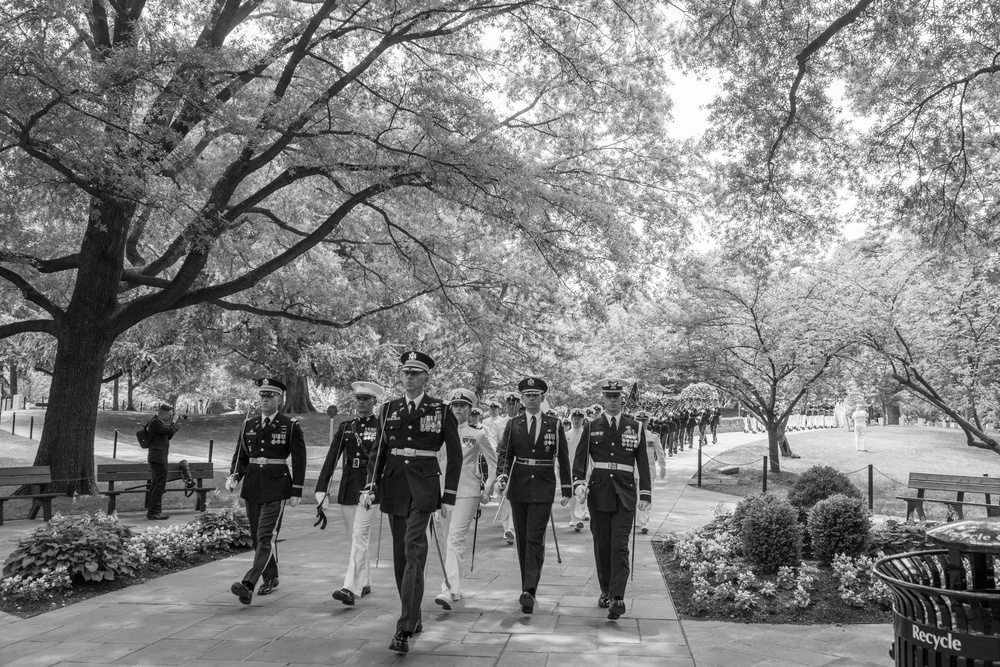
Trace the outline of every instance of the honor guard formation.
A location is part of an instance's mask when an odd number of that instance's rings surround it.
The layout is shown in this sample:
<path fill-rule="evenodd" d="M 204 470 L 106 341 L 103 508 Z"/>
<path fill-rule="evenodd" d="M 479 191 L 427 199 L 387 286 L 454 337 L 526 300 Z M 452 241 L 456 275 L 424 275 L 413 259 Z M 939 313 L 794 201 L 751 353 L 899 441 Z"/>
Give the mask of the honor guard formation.
<path fill-rule="evenodd" d="M 693 447 L 696 430 L 699 446 L 715 441 L 721 411 L 689 401 L 663 400 L 627 415 L 626 381 L 607 378 L 594 387 L 601 402 L 568 411 L 564 418 L 544 406 L 548 385 L 542 377 L 525 377 L 499 401 L 483 401 L 466 388 L 455 388 L 442 400 L 423 391 L 436 362 L 418 350 L 401 355 L 399 375 L 404 395 L 386 400 L 386 390 L 376 382 L 358 381 L 351 385 L 357 415 L 341 422 L 332 438 L 315 490 L 318 526 L 327 527 L 326 511 L 334 503 L 329 491 L 337 468 L 342 470 L 336 498 L 351 545 L 341 587 L 332 593 L 333 599 L 351 607 L 371 593 L 371 531 L 379 512 L 387 517 L 392 539 L 392 560 L 400 608 L 389 650 L 408 653 L 410 637 L 423 631 L 422 605 L 431 542 L 442 574 L 434 602 L 446 611 L 464 595 L 463 582 L 473 560 L 482 507 L 495 499 L 500 503 L 492 522 L 500 522 L 506 543 L 515 545 L 521 588 L 516 602 L 523 614 L 532 614 L 543 591 L 542 578 L 547 530 L 551 526 L 559 560 L 553 505 L 569 506 L 569 527 L 579 533 L 589 521 L 600 594 L 595 602 L 614 621 L 626 613 L 625 594 L 631 568 L 629 540 L 637 530 L 647 534 L 652 500 L 651 479 L 666 474 L 665 459 Z M 261 415 L 246 420 L 239 436 L 226 486 L 231 492 L 240 486 L 250 524 L 254 553 L 251 569 L 230 588 L 241 604 L 251 604 L 254 595 L 267 595 L 279 586 L 277 537 L 286 500 L 295 508 L 301 499 L 306 468 L 306 445 L 300 424 L 279 411 L 286 387 L 278 379 L 264 378 L 257 381 Z"/>

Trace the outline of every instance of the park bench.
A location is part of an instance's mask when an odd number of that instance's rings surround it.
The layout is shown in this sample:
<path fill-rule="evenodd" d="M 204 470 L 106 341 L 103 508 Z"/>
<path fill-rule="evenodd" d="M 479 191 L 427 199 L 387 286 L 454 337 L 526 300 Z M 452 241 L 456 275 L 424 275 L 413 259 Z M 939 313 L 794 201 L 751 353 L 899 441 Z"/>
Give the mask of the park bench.
<path fill-rule="evenodd" d="M 50 521 L 52 514 L 51 503 L 53 498 L 66 495 L 62 493 L 44 493 L 44 487 L 52 482 L 49 466 L 35 466 L 33 467 L 22 467 L 0 468 L 0 487 L 18 487 L 27 486 L 29 493 L 20 495 L 8 495 L 0 496 L 0 525 L 3 525 L 4 503 L 9 500 L 30 499 L 32 503 L 29 519 L 34 519 L 37 515 L 40 508 L 43 512 L 44 521 Z"/>
<path fill-rule="evenodd" d="M 1000 479 L 981 476 L 968 476 L 910 472 L 907 488 L 916 490 L 916 496 L 895 496 L 907 502 L 906 520 L 915 512 L 921 521 L 926 520 L 923 507 L 924 501 L 950 505 L 959 519 L 965 518 L 963 508 L 967 506 L 986 507 L 987 517 L 1000 517 L 1000 504 L 991 504 L 991 494 L 1000 497 Z M 954 493 L 955 498 L 929 498 L 924 495 L 926 491 Z M 964 500 L 967 493 L 984 495 L 985 502 L 971 502 Z"/>
<path fill-rule="evenodd" d="M 117 497 L 122 494 L 147 493 L 152 477 L 149 465 L 145 463 L 128 463 L 124 464 L 98 464 L 97 479 L 98 483 L 108 483 L 108 490 L 99 492 L 109 498 L 108 514 L 115 512 Z M 209 463 L 190 463 L 189 468 L 196 485 L 192 490 L 184 487 L 166 488 L 164 492 L 192 492 L 197 495 L 196 506 L 197 511 L 206 511 L 206 494 L 216 489 L 203 486 L 203 479 L 214 479 L 214 464 Z M 183 480 L 179 463 L 167 463 L 167 482 Z M 116 483 L 122 485 L 116 488 Z"/>

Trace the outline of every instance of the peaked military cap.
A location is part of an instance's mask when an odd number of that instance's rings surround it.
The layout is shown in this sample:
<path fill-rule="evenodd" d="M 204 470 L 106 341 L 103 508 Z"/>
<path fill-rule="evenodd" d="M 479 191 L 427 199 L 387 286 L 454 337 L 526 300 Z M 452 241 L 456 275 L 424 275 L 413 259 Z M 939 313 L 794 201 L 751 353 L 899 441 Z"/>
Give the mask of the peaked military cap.
<path fill-rule="evenodd" d="M 430 356 L 418 351 L 408 351 L 401 354 L 400 361 L 403 369 L 411 369 L 424 371 L 426 372 L 434 368 L 435 362 Z"/>
<path fill-rule="evenodd" d="M 504 398 L 505 402 L 512 402 L 519 401 L 520 397 L 518 393 L 513 391 L 509 391 L 504 393 Z"/>
<path fill-rule="evenodd" d="M 463 403 L 467 404 L 471 407 L 476 407 L 478 404 L 478 400 L 474 393 L 466 389 L 458 388 L 451 391 L 449 395 L 449 400 L 451 404 L 459 403 Z"/>
<path fill-rule="evenodd" d="M 373 382 L 359 382 L 351 383 L 352 390 L 356 396 L 371 396 L 377 399 L 381 398 L 385 392 L 384 388 L 378 384 Z"/>
<path fill-rule="evenodd" d="M 541 378 L 533 377 L 525 377 L 519 382 L 518 387 L 519 392 L 523 395 L 539 394 L 547 391 L 547 384 Z"/>
<path fill-rule="evenodd" d="M 581 416 L 581 417 L 585 416 L 585 413 L 583 409 L 579 408 L 573 408 L 570 413 L 570 416 Z"/>
<path fill-rule="evenodd" d="M 626 390 L 625 385 L 626 384 L 624 380 L 613 378 L 606 378 L 608 379 L 601 380 L 598 387 L 599 390 L 606 394 L 620 394 Z"/>
<path fill-rule="evenodd" d="M 267 393 L 271 393 L 284 394 L 286 390 L 286 385 L 280 381 L 274 378 L 262 378 L 254 380 L 258 388 L 258 394 Z"/>

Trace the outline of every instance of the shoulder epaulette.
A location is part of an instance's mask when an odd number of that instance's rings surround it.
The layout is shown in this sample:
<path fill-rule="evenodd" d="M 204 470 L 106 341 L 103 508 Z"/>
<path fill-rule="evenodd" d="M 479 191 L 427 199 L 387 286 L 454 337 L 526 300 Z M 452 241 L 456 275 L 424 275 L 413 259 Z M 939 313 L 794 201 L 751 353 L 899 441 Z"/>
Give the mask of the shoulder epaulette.
<path fill-rule="evenodd" d="M 483 429 L 483 426 L 479 424 L 473 425 L 468 425 L 472 428 L 479 430 Z"/>

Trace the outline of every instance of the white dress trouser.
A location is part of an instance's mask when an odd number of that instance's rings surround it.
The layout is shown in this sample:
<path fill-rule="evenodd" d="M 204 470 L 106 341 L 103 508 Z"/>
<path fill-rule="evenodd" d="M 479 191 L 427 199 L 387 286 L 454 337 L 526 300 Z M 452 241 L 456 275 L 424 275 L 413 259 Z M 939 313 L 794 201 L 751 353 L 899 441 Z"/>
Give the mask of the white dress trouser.
<path fill-rule="evenodd" d="M 867 426 L 864 422 L 856 421 L 854 429 L 856 450 L 859 451 L 868 451 L 865 442 L 865 435 Z"/>
<path fill-rule="evenodd" d="M 351 550 L 345 574 L 343 587 L 360 597 L 364 586 L 371 586 L 370 557 L 369 549 L 371 528 L 375 517 L 379 510 L 378 505 L 373 504 L 371 508 L 367 510 L 361 505 L 342 505 L 342 512 L 345 524 L 351 537 Z"/>
<path fill-rule="evenodd" d="M 448 582 L 451 586 L 450 593 L 455 597 L 462 596 L 465 565 L 465 555 L 467 539 L 475 517 L 477 509 L 480 505 L 479 497 L 462 497 L 457 499 L 449 519 L 442 518 L 438 523 L 439 538 L 446 546 L 445 567 L 448 583 L 442 577 L 441 592 L 449 592 Z"/>

